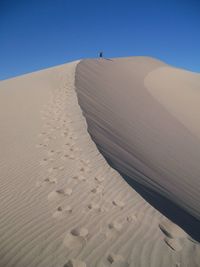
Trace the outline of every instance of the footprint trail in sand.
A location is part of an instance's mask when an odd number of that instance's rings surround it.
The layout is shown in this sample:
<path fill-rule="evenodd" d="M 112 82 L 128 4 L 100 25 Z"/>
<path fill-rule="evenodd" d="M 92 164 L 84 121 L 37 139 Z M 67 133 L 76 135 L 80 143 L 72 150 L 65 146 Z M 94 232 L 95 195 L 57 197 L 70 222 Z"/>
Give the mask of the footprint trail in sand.
<path fill-rule="evenodd" d="M 63 266 L 86 266 L 86 262 L 78 261 L 85 258 L 88 250 L 92 245 L 101 240 L 102 244 L 98 246 L 103 254 L 98 262 L 104 266 L 129 266 L 131 251 L 135 247 L 130 248 L 132 242 L 140 237 L 140 248 L 142 248 L 146 231 L 150 235 L 159 231 L 159 227 L 165 235 L 162 242 L 174 251 L 178 252 L 182 250 L 182 246 L 179 237 L 173 236 L 176 231 L 170 229 L 170 221 L 167 226 L 163 218 L 163 223 L 157 222 L 157 229 L 149 229 L 148 222 L 150 218 L 156 221 L 156 217 L 151 217 L 154 209 L 147 204 L 134 192 L 126 185 L 129 190 L 127 195 L 126 190 L 120 193 L 120 183 L 124 183 L 119 175 L 109 167 L 102 157 L 97 154 L 94 144 L 91 145 L 93 153 L 88 153 L 89 136 L 86 130 L 86 126 L 80 109 L 78 105 L 73 83 L 66 73 L 61 78 L 61 82 L 60 87 L 55 90 L 48 105 L 46 105 L 41 113 L 43 117 L 44 124 L 44 128 L 38 135 L 38 144 L 36 147 L 44 151 L 44 158 L 40 160 L 40 164 L 44 169 L 44 179 L 41 181 L 37 181 L 37 186 L 41 185 L 49 186 L 49 191 L 47 199 L 52 217 L 57 223 L 66 222 L 66 227 L 61 242 L 68 252 L 68 262 Z M 124 239 L 130 233 L 128 253 L 122 250 L 124 256 L 116 254 L 112 252 L 106 256 L 105 248 L 111 246 L 112 250 L 117 252 L 119 247 L 123 247 L 120 239 Z M 110 187 L 113 187 L 114 180 L 118 184 L 112 192 Z M 144 212 L 137 213 L 140 205 Z M 77 256 L 79 260 L 72 259 Z M 131 195 L 133 196 L 130 202 Z"/>
<path fill-rule="evenodd" d="M 150 267 L 186 266 L 197 267 L 200 261 L 200 249 L 198 244 L 170 222 L 143 199 L 129 186 L 117 172 L 110 167 L 98 150 L 87 131 L 87 125 L 78 102 L 74 82 L 77 62 L 74 62 L 32 74 L 27 75 L 5 82 L 5 88 L 0 90 L 1 97 L 0 114 L 7 114 L 8 125 L 1 130 L 3 148 L 13 144 L 12 148 L 0 156 L 1 179 L 0 210 L 0 265 L 7 267 L 105 267 Z M 16 116 L 10 116 L 10 110 L 16 110 Z M 17 90 L 10 90 L 15 88 L 11 88 L 17 83 Z M 6 97 L 8 98 L 7 105 L 3 104 Z M 13 128 L 17 129 L 14 136 Z M 14 94 L 18 89 L 20 94 Z"/>

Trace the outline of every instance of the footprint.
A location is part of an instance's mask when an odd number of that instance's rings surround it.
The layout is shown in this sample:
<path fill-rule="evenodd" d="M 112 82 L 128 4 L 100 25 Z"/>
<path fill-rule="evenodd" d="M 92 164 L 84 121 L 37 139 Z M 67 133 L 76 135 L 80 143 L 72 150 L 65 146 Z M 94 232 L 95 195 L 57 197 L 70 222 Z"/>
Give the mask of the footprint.
<path fill-rule="evenodd" d="M 62 219 L 66 213 L 67 214 L 72 213 L 72 209 L 71 206 L 67 205 L 69 206 L 65 206 L 63 209 L 61 206 L 58 206 L 56 211 L 53 213 L 52 217 L 56 219 Z"/>
<path fill-rule="evenodd" d="M 63 267 L 87 267 L 85 262 L 78 260 L 74 259 L 70 259 Z"/>
<path fill-rule="evenodd" d="M 83 173 L 86 172 L 84 173 L 90 172 L 90 169 L 86 166 L 81 166 L 80 168 L 79 166 L 79 171 Z"/>
<path fill-rule="evenodd" d="M 70 155 L 66 153 L 65 153 L 62 158 L 63 160 L 67 160 L 68 159 Z"/>
<path fill-rule="evenodd" d="M 70 196 L 72 193 L 72 189 L 67 187 L 63 189 L 60 189 L 53 191 L 48 194 L 48 200 L 53 200 L 57 198 L 62 195 L 66 196 Z"/>
<path fill-rule="evenodd" d="M 119 231 L 123 230 L 122 229 L 122 224 L 116 221 L 114 221 L 108 224 L 109 229 Z"/>
<path fill-rule="evenodd" d="M 62 154 L 62 150 L 57 150 L 54 152 L 58 155 Z"/>
<path fill-rule="evenodd" d="M 127 222 L 131 223 L 132 222 L 136 222 L 137 220 L 137 216 L 136 218 L 135 214 L 130 214 L 132 215 L 128 215 L 126 218 Z"/>
<path fill-rule="evenodd" d="M 116 199 L 112 201 L 112 204 L 122 209 L 123 209 L 124 205 L 125 206 L 124 202 L 119 200 L 120 199 Z"/>
<path fill-rule="evenodd" d="M 100 176 L 96 176 L 95 179 L 98 183 L 102 183 L 104 181 L 104 177 Z"/>
<path fill-rule="evenodd" d="M 71 235 L 75 236 L 79 236 L 85 238 L 88 236 L 89 232 L 87 228 L 78 227 L 73 229 L 72 229 L 70 233 L 71 233 Z"/>
<path fill-rule="evenodd" d="M 71 188 L 67 187 L 66 187 L 64 188 L 63 188 L 56 190 L 57 193 L 62 195 L 66 195 L 65 196 L 67 195 L 70 196 L 72 194 L 73 190 Z"/>
<path fill-rule="evenodd" d="M 174 239 L 166 237 L 165 236 L 164 240 L 167 245 L 172 249 L 175 251 L 177 251 L 177 252 L 182 250 L 182 246 L 179 239 Z"/>
<path fill-rule="evenodd" d="M 104 212 L 102 213 L 107 212 L 109 211 L 109 208 L 103 206 L 99 208 L 99 212 Z"/>
<path fill-rule="evenodd" d="M 109 255 L 108 253 L 107 259 L 111 264 L 116 261 L 123 260 L 123 257 L 120 255 L 112 253 L 110 253 Z"/>
<path fill-rule="evenodd" d="M 66 142 L 65 145 L 66 146 L 70 146 L 70 142 Z"/>
<path fill-rule="evenodd" d="M 76 137 L 72 136 L 69 136 L 69 138 L 71 141 L 75 140 Z"/>
<path fill-rule="evenodd" d="M 86 171 L 84 170 L 86 169 L 82 166 L 83 167 L 79 167 L 79 171 L 82 172 Z"/>
<path fill-rule="evenodd" d="M 88 179 L 83 175 L 79 175 L 78 178 L 79 181 L 86 181 Z"/>
<path fill-rule="evenodd" d="M 170 221 L 170 220 L 166 220 L 162 222 L 159 225 L 159 226 L 161 230 L 167 237 L 172 238 L 183 238 L 187 237 L 187 235 L 185 231 L 177 225 Z"/>
<path fill-rule="evenodd" d="M 124 260 L 124 259 L 121 255 L 112 253 L 110 253 L 107 257 L 108 262 L 111 263 L 111 266 L 120 267 L 127 267 L 129 266 L 128 262 Z"/>
<path fill-rule="evenodd" d="M 67 131 L 63 131 L 65 132 L 61 133 L 61 136 L 65 137 L 68 136 L 68 132 Z"/>
<path fill-rule="evenodd" d="M 71 230 L 71 231 L 67 233 L 63 241 L 63 243 L 66 247 L 70 249 L 74 249 L 78 247 L 82 247 L 86 241 L 89 233 L 87 229 L 85 228 L 80 228 L 78 227 Z"/>
<path fill-rule="evenodd" d="M 69 155 L 69 159 L 74 160 L 75 158 L 75 156 L 73 155 Z"/>
<path fill-rule="evenodd" d="M 80 159 L 82 160 L 80 160 L 82 164 L 86 166 L 90 164 L 90 160 Z"/>
<path fill-rule="evenodd" d="M 97 194 L 103 193 L 104 189 L 104 187 L 99 185 L 99 186 L 92 188 L 91 192 Z"/>
<path fill-rule="evenodd" d="M 96 210 L 100 211 L 100 208 L 98 203 L 90 203 L 89 205 L 88 203 L 88 207 L 87 205 L 88 209 L 92 210 Z"/>
<path fill-rule="evenodd" d="M 57 179 L 54 177 L 47 177 L 49 178 L 45 178 L 44 181 L 44 182 L 53 183 L 57 183 Z"/>
<path fill-rule="evenodd" d="M 122 229 L 122 224 L 116 221 L 114 221 L 108 224 L 108 228 L 105 230 L 105 234 L 106 238 L 111 239 L 115 237 L 116 237 L 117 233 L 118 235 Z"/>
<path fill-rule="evenodd" d="M 58 166 L 58 170 L 63 171 L 65 169 L 64 166 L 60 166 L 59 168 Z"/>

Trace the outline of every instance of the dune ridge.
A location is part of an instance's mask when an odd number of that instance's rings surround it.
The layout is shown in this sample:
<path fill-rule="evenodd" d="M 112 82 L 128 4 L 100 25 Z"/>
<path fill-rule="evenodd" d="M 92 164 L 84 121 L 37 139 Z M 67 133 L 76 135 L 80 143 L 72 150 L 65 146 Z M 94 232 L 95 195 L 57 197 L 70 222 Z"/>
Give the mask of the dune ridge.
<path fill-rule="evenodd" d="M 127 266 L 131 267 L 148 266 L 158 267 L 163 266 L 197 266 L 200 261 L 199 245 L 188 239 L 187 234 L 183 235 L 179 227 L 175 226 L 149 204 L 124 181 L 120 174 L 110 167 L 98 150 L 87 131 L 87 124 L 79 105 L 74 85 L 75 73 L 78 61 L 0 82 L 0 120 L 2 128 L 0 135 L 1 146 L 0 157 L 0 267 L 61 267 Z"/>

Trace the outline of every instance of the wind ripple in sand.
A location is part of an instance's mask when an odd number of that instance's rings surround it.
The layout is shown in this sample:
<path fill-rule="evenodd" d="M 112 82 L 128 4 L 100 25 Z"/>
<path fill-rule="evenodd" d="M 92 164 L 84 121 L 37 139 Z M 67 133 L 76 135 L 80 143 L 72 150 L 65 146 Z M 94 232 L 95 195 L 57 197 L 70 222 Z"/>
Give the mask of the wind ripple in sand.
<path fill-rule="evenodd" d="M 84 267 L 87 262 L 87 267 L 104 266 L 134 266 L 149 267 L 149 262 L 154 262 L 153 267 L 166 267 L 175 265 L 179 259 L 184 264 L 189 258 L 190 266 L 194 266 L 199 258 L 197 245 L 189 241 L 179 253 L 178 259 L 168 251 L 163 238 L 163 234 L 157 225 L 165 218 L 156 211 L 123 181 L 120 175 L 110 168 L 98 151 L 87 132 L 87 126 L 77 102 L 74 86 L 74 79 L 75 63 L 44 71 L 42 74 L 34 74 L 42 85 L 37 84 L 34 88 L 38 88 L 35 98 L 31 97 L 30 92 L 26 98 L 28 103 L 27 112 L 33 107 L 28 117 L 32 125 L 39 125 L 33 127 L 34 137 L 29 137 L 30 133 L 26 134 L 28 121 L 19 132 L 25 132 L 26 136 L 18 149 L 24 153 L 18 153 L 12 148 L 12 157 L 10 170 L 5 169 L 2 176 L 7 178 L 1 181 L 1 193 L 0 198 L 1 202 L 0 233 L 0 264 L 5 267 L 44 267 L 49 266 L 58 267 L 71 264 L 73 266 Z M 39 117 L 34 119 L 40 98 L 45 104 L 44 110 L 40 114 L 44 128 L 36 121 L 40 121 Z M 48 86 L 42 83 L 52 78 L 49 86 L 50 102 L 47 103 L 47 92 L 38 99 L 38 93 Z M 118 260 L 113 256 L 112 263 L 107 260 L 108 250 L 114 254 L 123 256 L 123 260 Z M 19 119 L 24 116 L 20 111 L 17 101 L 16 112 Z M 9 161 L 4 155 L 1 166 L 7 165 Z M 72 188 L 72 193 L 65 196 L 65 188 Z M 191 256 L 191 247 L 195 246 L 197 253 Z M 48 164 L 40 164 L 44 159 L 48 159 Z M 37 76 L 47 75 L 46 80 Z M 16 125 L 16 129 L 22 125 L 21 121 Z M 23 87 L 25 78 L 20 78 Z M 34 187 L 35 179 L 37 183 L 40 187 Z M 31 84 L 33 78 L 30 76 L 29 84 Z M 34 144 L 36 135 L 38 144 Z M 26 95 L 27 90 L 23 90 L 23 95 Z M 106 232 L 111 237 L 106 239 Z M 25 98 L 20 96 L 20 100 Z M 69 155 L 64 159 L 64 155 Z M 51 201 L 47 201 L 49 196 Z"/>

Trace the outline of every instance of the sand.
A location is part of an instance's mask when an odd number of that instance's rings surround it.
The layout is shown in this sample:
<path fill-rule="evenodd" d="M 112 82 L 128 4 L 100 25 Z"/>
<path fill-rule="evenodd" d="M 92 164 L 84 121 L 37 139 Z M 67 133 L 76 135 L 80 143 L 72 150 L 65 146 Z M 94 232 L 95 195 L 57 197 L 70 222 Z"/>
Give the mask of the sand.
<path fill-rule="evenodd" d="M 200 258 L 200 247 L 180 227 L 174 224 L 148 203 L 131 187 L 124 180 L 121 175 L 108 164 L 91 138 L 87 130 L 88 126 L 78 103 L 75 85 L 75 73 L 78 61 L 0 82 L 0 123 L 1 127 L 0 140 L 0 266 L 5 267 L 100 267 L 115 266 L 143 267 L 151 266 L 155 267 L 166 266 L 199 266 Z M 99 88 L 92 87 L 98 92 Z"/>
<path fill-rule="evenodd" d="M 149 73 L 145 79 L 145 86 L 154 97 L 166 108 L 168 112 L 184 125 L 189 131 L 197 137 L 200 138 L 200 124 L 197 122 L 199 118 L 200 89 L 200 74 L 187 71 L 170 67 L 163 67 L 153 71 Z"/>
<path fill-rule="evenodd" d="M 200 75 L 186 71 L 173 68 L 160 61 L 145 57 L 132 57 L 107 60 L 85 60 L 80 62 L 77 67 L 76 78 L 76 84 L 79 102 L 88 123 L 88 130 L 99 149 L 113 167 L 120 172 L 133 188 L 137 189 L 141 194 L 157 208 L 179 224 L 196 239 L 200 240 L 200 176 L 200 148 L 198 115 L 200 111 L 199 101 L 200 97 Z"/>

